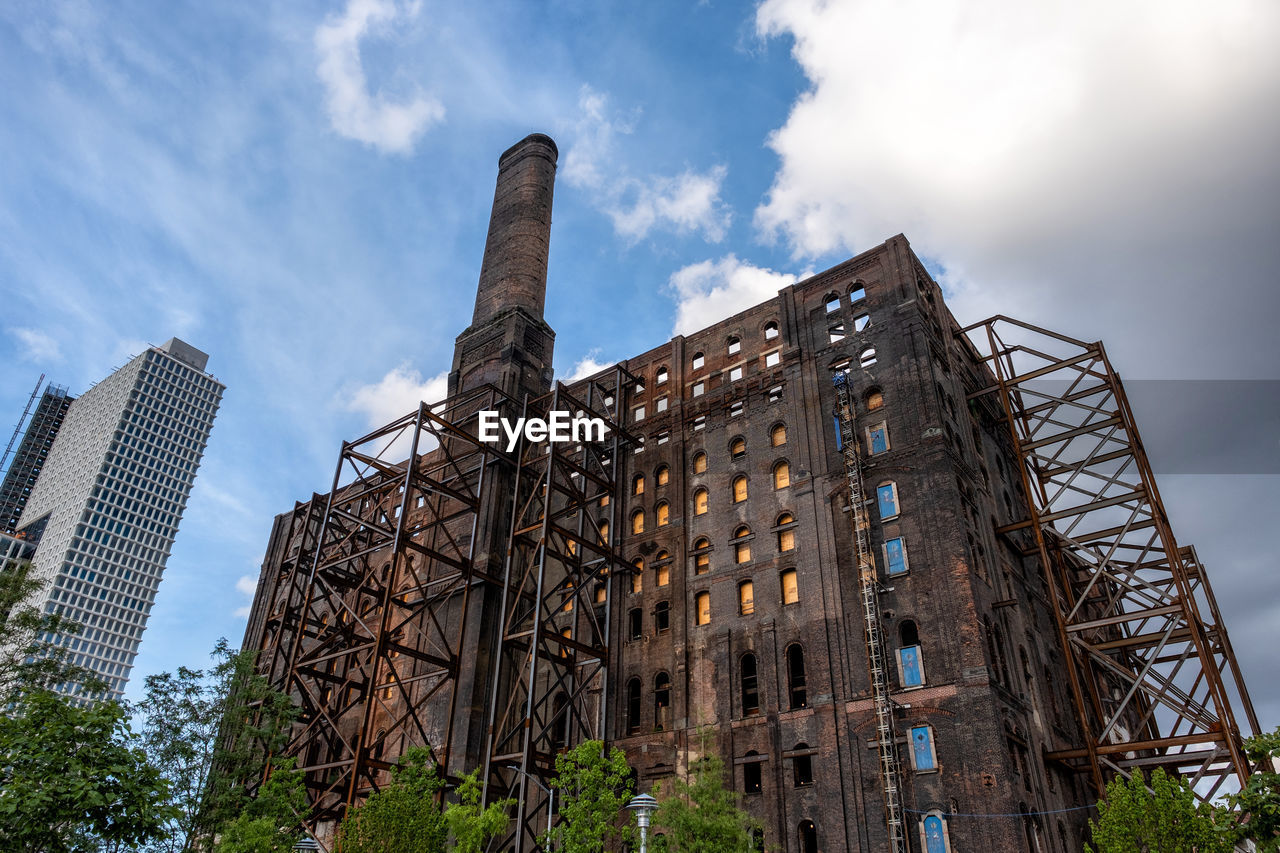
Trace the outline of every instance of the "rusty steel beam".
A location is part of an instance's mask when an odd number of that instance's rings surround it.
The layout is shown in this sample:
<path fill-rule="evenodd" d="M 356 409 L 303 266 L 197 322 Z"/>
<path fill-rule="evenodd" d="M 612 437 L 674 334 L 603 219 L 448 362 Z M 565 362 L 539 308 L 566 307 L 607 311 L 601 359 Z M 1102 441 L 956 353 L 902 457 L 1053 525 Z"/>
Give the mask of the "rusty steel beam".
<path fill-rule="evenodd" d="M 1028 519 L 997 532 L 1028 529 L 1052 590 L 1057 634 L 1067 664 L 1067 679 L 1084 742 L 1048 756 L 1089 774 L 1100 795 L 1109 776 L 1158 766 L 1191 779 L 1200 797 L 1210 799 L 1228 782 L 1243 785 L 1252 771 L 1244 754 L 1237 715 L 1243 713 L 1254 735 L 1258 732 L 1257 718 L 1205 573 L 1191 548 L 1181 548 L 1174 537 L 1124 389 L 1101 343 L 1087 343 L 999 315 L 961 330 L 988 370 L 989 385 L 968 395 L 972 401 L 996 399 L 1018 460 Z"/>
<path fill-rule="evenodd" d="M 558 382 L 549 395 L 527 402 L 525 416 L 547 417 L 555 410 L 601 418 L 609 425 L 604 440 L 577 444 L 523 441 L 520 447 L 504 576 L 495 678 L 491 694 L 485 762 L 486 802 L 514 799 L 512 825 L 489 849 L 527 853 L 542 850 L 542 836 L 556 818 L 549 785 L 557 754 L 587 739 L 606 739 L 608 658 L 610 653 L 612 580 L 619 568 L 626 568 L 621 556 L 620 486 L 635 439 L 622 428 L 628 395 L 636 380 L 619 365 L 574 393 Z"/>

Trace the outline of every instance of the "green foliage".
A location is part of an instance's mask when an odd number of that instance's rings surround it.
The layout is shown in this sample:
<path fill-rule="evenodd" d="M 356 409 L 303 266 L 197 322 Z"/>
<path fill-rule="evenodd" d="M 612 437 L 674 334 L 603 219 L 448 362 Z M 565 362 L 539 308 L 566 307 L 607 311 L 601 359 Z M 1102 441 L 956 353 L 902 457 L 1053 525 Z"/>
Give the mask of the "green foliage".
<path fill-rule="evenodd" d="M 620 815 L 633 794 L 630 770 L 622 750 L 614 748 L 606 758 L 601 741 L 591 739 L 556 757 L 556 775 L 551 784 L 557 789 L 559 821 L 550 831 L 550 840 L 561 853 L 602 853 L 607 849 L 618 849 L 621 843 L 631 839 L 631 823 L 619 823 Z"/>
<path fill-rule="evenodd" d="M 1266 768 L 1250 776 L 1246 786 L 1238 793 L 1228 797 L 1231 807 L 1242 816 L 1234 834 L 1234 841 L 1253 840 L 1261 853 L 1277 853 L 1280 849 L 1280 773 L 1275 772 L 1275 759 L 1280 758 L 1280 729 L 1245 740 L 1245 752 L 1251 765 Z"/>
<path fill-rule="evenodd" d="M 1106 796 L 1098 803 L 1099 821 L 1089 820 L 1094 844 L 1085 848 L 1092 853 L 1230 853 L 1232 846 L 1225 832 L 1215 824 L 1212 807 L 1200 802 L 1184 780 L 1168 776 L 1162 768 L 1156 768 L 1150 776 L 1150 791 L 1139 774 L 1129 779 L 1117 778 L 1108 784 Z"/>
<path fill-rule="evenodd" d="M 480 853 L 490 839 L 505 830 L 509 821 L 506 811 L 515 801 L 509 800 L 492 803 L 486 808 L 481 808 L 482 789 L 478 779 L 479 773 L 478 769 L 463 776 L 457 792 L 460 800 L 448 804 L 444 812 L 444 818 L 453 841 L 452 853 Z"/>
<path fill-rule="evenodd" d="M 9 715 L 0 715 L 0 849 L 14 853 L 54 853 L 82 849 L 89 838 L 107 850 L 146 843 L 161 838 L 171 813 L 166 782 L 134 744 L 123 709 L 114 701 L 83 709 L 49 692 L 27 690 Z"/>
<path fill-rule="evenodd" d="M 448 829 L 437 802 L 438 795 L 443 786 L 427 749 L 418 747 L 407 750 L 393 769 L 391 783 L 371 796 L 361 805 L 349 811 L 339 830 L 340 848 L 344 853 L 443 853 Z"/>
<path fill-rule="evenodd" d="M 675 779 L 669 789 L 664 784 L 656 794 L 660 806 L 653 819 L 652 849 L 661 853 L 752 853 L 752 832 L 760 823 L 738 807 L 735 793 L 725 788 L 723 762 L 718 756 L 707 751 L 709 738 L 703 736 L 704 755 L 692 765 L 692 782 Z"/>
<path fill-rule="evenodd" d="M 80 633 L 81 625 L 55 614 L 47 614 L 26 602 L 44 587 L 40 582 L 29 577 L 30 563 L 25 561 L 0 564 L 0 704 L 8 705 L 27 690 L 49 690 L 61 683 L 77 683 L 86 694 L 104 689 L 105 683 L 89 670 L 72 664 L 70 649 L 53 643 L 44 638 L 54 635 L 69 636 Z"/>
<path fill-rule="evenodd" d="M 267 756 L 280 747 L 294 711 L 287 697 L 271 689 L 265 678 L 255 673 L 253 651 L 233 652 L 222 638 L 210 655 L 216 663 L 205 671 L 180 667 L 176 674 L 164 673 L 147 677 L 145 698 L 136 708 L 143 718 L 143 738 L 147 754 L 169 782 L 175 818 L 170 822 L 168 839 L 152 848 L 173 853 L 191 848 L 232 820 L 238 821 L 252 806 L 244 786 L 263 777 Z"/>
<path fill-rule="evenodd" d="M 290 850 L 301 837 L 300 822 L 308 807 L 302 772 L 294 769 L 294 759 L 287 759 L 273 769 L 270 777 L 258 790 L 257 795 L 237 818 L 223 826 L 216 849 L 217 853 L 272 853 Z"/>

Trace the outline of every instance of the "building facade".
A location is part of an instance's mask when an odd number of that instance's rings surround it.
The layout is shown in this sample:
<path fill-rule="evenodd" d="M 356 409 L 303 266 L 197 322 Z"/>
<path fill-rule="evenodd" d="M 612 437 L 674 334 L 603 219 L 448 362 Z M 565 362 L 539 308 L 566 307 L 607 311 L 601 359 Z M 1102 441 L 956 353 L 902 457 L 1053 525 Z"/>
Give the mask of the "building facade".
<path fill-rule="evenodd" d="M 67 394 L 67 387 L 50 384 L 45 388 L 35 412 L 0 486 L 0 532 L 10 534 L 17 530 L 28 498 L 38 478 L 71 403 L 75 398 Z"/>
<path fill-rule="evenodd" d="M 72 661 L 97 673 L 108 686 L 102 697 L 119 699 L 126 684 L 225 386 L 205 371 L 208 355 L 175 338 L 161 346 L 149 348 L 79 397 L 68 409 L 60 431 L 27 501 L 18 534 L 38 544 L 32 563 L 32 577 L 46 584 L 37 605 L 82 624 L 81 634 L 59 639 L 73 651 Z M 76 685 L 64 685 L 65 690 L 76 693 Z"/>
<path fill-rule="evenodd" d="M 787 853 L 986 850 L 1076 852 L 1103 773 L 1157 762 L 1230 776 L 1239 734 L 1225 709 L 1177 687 L 1176 708 L 1193 708 L 1203 730 L 1162 742 L 1172 727 L 1155 709 L 1205 657 L 1167 640 L 1204 634 L 1230 655 L 1217 615 L 1155 635 L 1150 621 L 1181 609 L 1204 577 L 1198 566 L 1174 583 L 1155 580 L 1161 554 L 1151 538 L 1130 565 L 1089 566 L 1090 554 L 1130 549 L 1092 544 L 1160 524 L 1145 518 L 1150 485 L 1078 502 L 1113 514 L 1133 503 L 1142 523 L 1074 532 L 1076 542 L 1050 548 L 1045 482 L 1102 458 L 1109 488 L 1125 479 L 1126 447 L 1028 464 L 1026 454 L 1057 440 L 1020 441 L 1007 411 L 1011 380 L 1004 366 L 984 357 L 945 306 L 941 290 L 901 235 L 779 292 L 777 296 L 568 386 L 551 381 L 553 333 L 542 318 L 556 148 L 535 134 L 503 154 L 472 325 L 458 337 L 447 398 L 344 446 L 331 490 L 276 518 L 245 638 L 266 675 L 301 706 L 286 752 L 299 760 L 317 816 L 311 831 L 326 836 L 347 807 L 384 783 L 393 760 L 410 746 L 430 745 L 449 774 L 484 767 L 489 794 L 517 796 L 515 829 L 500 849 L 534 850 L 550 812 L 545 786 L 558 751 L 588 735 L 623 747 L 643 792 L 688 771 L 710 737 L 747 809 L 764 825 L 760 845 Z M 605 415 L 613 440 L 566 447 L 532 439 L 509 454 L 477 440 L 476 409 L 487 406 L 515 414 L 554 411 Z M 1064 427 L 1068 443 L 1091 433 L 1090 419 L 1114 406 L 1080 383 L 1061 402 L 1087 401 L 1090 413 Z M 381 459 L 379 451 L 411 437 L 420 453 L 407 459 Z M 1110 382 L 1110 371 L 1076 354 L 1066 361 Z M 1120 412 L 1097 427 L 1113 437 L 1129 415 Z M 1024 412 L 1031 420 L 1057 410 L 1047 402 Z M 1124 600 L 1132 586 L 1143 585 L 1142 602 Z"/>

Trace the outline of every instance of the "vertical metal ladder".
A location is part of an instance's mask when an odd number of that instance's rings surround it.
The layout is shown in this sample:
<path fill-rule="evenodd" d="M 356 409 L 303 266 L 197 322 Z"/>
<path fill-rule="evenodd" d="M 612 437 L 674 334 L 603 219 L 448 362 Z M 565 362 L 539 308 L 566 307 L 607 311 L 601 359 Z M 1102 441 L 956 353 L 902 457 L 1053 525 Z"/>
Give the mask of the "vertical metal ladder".
<path fill-rule="evenodd" d="M 878 585 L 875 567 L 870 554 L 862 475 L 856 436 L 854 409 L 850 397 L 847 375 L 837 371 L 832 377 L 837 397 L 837 418 L 841 449 L 849 491 L 851 523 L 853 527 L 866 637 L 868 668 L 873 693 L 881 780 L 885 804 L 890 853 L 907 853 L 902 805 L 902 776 L 898 756 L 888 673 L 878 599 Z"/>

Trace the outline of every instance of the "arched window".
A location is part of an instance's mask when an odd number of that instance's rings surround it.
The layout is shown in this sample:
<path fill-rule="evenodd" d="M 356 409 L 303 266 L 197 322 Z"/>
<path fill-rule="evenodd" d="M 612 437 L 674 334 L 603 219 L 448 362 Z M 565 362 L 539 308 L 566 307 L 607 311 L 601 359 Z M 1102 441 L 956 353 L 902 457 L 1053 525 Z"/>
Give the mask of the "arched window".
<path fill-rule="evenodd" d="M 806 752 L 809 748 L 807 743 L 800 742 L 794 747 L 793 752 L 800 753 L 805 750 L 804 754 L 795 754 L 792 759 L 793 763 L 793 781 L 795 787 L 805 787 L 813 785 L 812 755 Z"/>
<path fill-rule="evenodd" d="M 838 294 L 833 292 L 824 297 L 825 309 L 828 314 L 836 312 L 840 309 L 840 300 Z"/>
<path fill-rule="evenodd" d="M 736 437 L 731 441 L 730 448 L 730 454 L 732 459 L 738 459 L 745 456 L 746 448 L 745 440 L 741 437 Z"/>
<path fill-rule="evenodd" d="M 790 486 L 789 463 L 785 461 L 778 461 L 773 468 L 773 477 L 775 490 L 786 488 Z"/>
<path fill-rule="evenodd" d="M 771 446 L 780 446 L 785 445 L 787 441 L 786 428 L 784 424 L 777 424 L 772 429 L 770 434 L 771 442 Z"/>
<path fill-rule="evenodd" d="M 664 731 L 669 728 L 670 702 L 670 679 L 666 672 L 660 672 L 655 676 L 654 689 L 655 731 Z"/>
<path fill-rule="evenodd" d="M 884 396 L 882 391 L 878 388 L 872 388 L 866 393 L 865 400 L 865 404 L 868 411 L 873 411 L 882 408 L 884 404 Z"/>
<path fill-rule="evenodd" d="M 600 544 L 607 544 L 609 541 L 609 525 L 607 521 L 602 521 L 599 523 L 600 537 Z M 643 518 L 640 523 L 643 525 Z"/>
<path fill-rule="evenodd" d="M 744 782 L 743 791 L 748 794 L 760 793 L 762 789 L 762 763 L 758 758 L 759 752 L 751 750 L 745 756 L 748 760 L 743 763 Z"/>
<path fill-rule="evenodd" d="M 800 853 L 818 853 L 817 835 L 815 826 L 812 821 L 806 820 L 800 823 L 798 829 L 799 849 Z"/>
<path fill-rule="evenodd" d="M 695 574 L 703 574 L 709 571 L 710 565 L 710 553 L 709 555 L 710 544 L 709 540 L 705 538 L 699 538 L 693 543 L 694 557 L 694 570 Z"/>
<path fill-rule="evenodd" d="M 694 491 L 694 511 L 695 515 L 700 515 L 705 514 L 708 510 L 708 491 L 705 487 L 700 487 Z"/>
<path fill-rule="evenodd" d="M 738 475 L 732 482 L 732 498 L 734 503 L 739 503 L 747 500 L 747 479 L 745 475 Z"/>
<path fill-rule="evenodd" d="M 663 500 L 656 505 L 655 510 L 656 523 L 659 527 L 667 525 L 669 521 L 669 504 Z"/>
<path fill-rule="evenodd" d="M 642 611 L 640 607 L 633 608 L 628 611 L 628 636 L 631 641 L 636 641 L 642 639 Z"/>
<path fill-rule="evenodd" d="M 739 583 L 738 588 L 738 596 L 740 615 L 750 615 L 754 613 L 754 601 L 753 584 L 751 580 L 746 580 Z"/>
<path fill-rule="evenodd" d="M 864 286 L 860 283 L 855 282 L 852 286 L 849 295 L 850 304 L 855 304 L 866 297 L 866 292 Z"/>
<path fill-rule="evenodd" d="M 778 536 L 778 548 L 780 552 L 786 552 L 794 550 L 795 545 L 794 516 L 790 513 L 783 513 L 777 518 Z"/>
<path fill-rule="evenodd" d="M 751 558 L 750 539 L 751 533 L 750 528 L 744 525 L 737 528 L 734 534 L 735 562 L 739 564 L 749 562 Z"/>
<path fill-rule="evenodd" d="M 644 562 L 642 558 L 638 557 L 633 560 L 633 571 L 631 575 L 630 592 L 634 594 L 642 592 L 643 586 L 643 578 Z"/>
<path fill-rule="evenodd" d="M 670 568 L 669 561 L 665 563 L 660 563 L 655 565 L 656 587 L 662 587 L 669 585 L 670 579 Z"/>
<path fill-rule="evenodd" d="M 658 368 L 655 375 L 655 384 L 661 385 L 667 382 L 669 377 L 668 369 L 664 366 Z"/>
<path fill-rule="evenodd" d="M 741 340 L 736 336 L 732 336 L 728 338 L 727 345 L 727 351 L 728 355 L 735 355 L 739 353 L 741 349 Z"/>
<path fill-rule="evenodd" d="M 559 691 L 553 699 L 551 737 L 553 750 L 558 752 L 566 746 L 567 722 L 567 716 L 564 709 L 568 703 L 568 699 L 565 693 Z"/>
<path fill-rule="evenodd" d="M 771 340 L 779 336 L 779 327 L 777 321 L 771 321 L 764 326 L 764 336 L 766 340 Z"/>
<path fill-rule="evenodd" d="M 640 495 L 644 493 L 645 487 L 645 478 L 643 474 L 637 474 L 633 480 L 633 495 Z"/>
<path fill-rule="evenodd" d="M 656 485 L 660 487 L 668 485 L 670 472 L 668 465 L 660 465 L 656 471 L 655 476 Z"/>
<path fill-rule="evenodd" d="M 693 470 L 695 474 L 705 473 L 707 466 L 707 455 L 703 452 L 697 452 L 693 459 Z"/>
<path fill-rule="evenodd" d="M 744 717 L 760 713 L 760 705 L 758 687 L 757 661 L 754 654 L 748 653 L 743 655 L 740 665 L 741 675 L 742 710 Z"/>
<path fill-rule="evenodd" d="M 645 528 L 645 519 L 643 510 L 638 510 L 631 516 L 631 530 L 632 534 L 640 534 L 644 532 Z"/>
<path fill-rule="evenodd" d="M 697 352 L 693 355 L 691 363 L 692 369 L 696 371 L 702 369 L 705 363 L 705 358 L 703 352 Z"/>
<path fill-rule="evenodd" d="M 874 347 L 867 347 L 860 352 L 859 357 L 859 363 L 861 367 L 865 368 L 876 364 L 877 360 L 876 351 Z"/>
<path fill-rule="evenodd" d="M 787 647 L 785 652 L 787 668 L 790 709 L 799 709 L 807 707 L 806 675 L 804 657 L 802 647 L 796 642 Z"/>
<path fill-rule="evenodd" d="M 624 709 L 624 727 L 628 735 L 634 735 L 640 733 L 641 689 L 641 682 L 639 678 L 633 678 L 628 681 L 627 688 L 627 699 Z"/>
<path fill-rule="evenodd" d="M 794 568 L 784 569 L 780 574 L 782 604 L 786 605 L 798 603 L 798 587 L 797 574 Z"/>
<path fill-rule="evenodd" d="M 944 818 L 934 812 L 925 817 L 922 823 L 922 829 L 925 853 L 948 853 L 947 832 Z M 1068 849 L 1064 843 L 1064 850 Z"/>
<path fill-rule="evenodd" d="M 659 634 L 666 633 L 670 627 L 670 605 L 668 601 L 660 601 L 655 604 L 654 612 L 655 632 Z"/>
<path fill-rule="evenodd" d="M 710 594 L 706 591 L 700 591 L 695 596 L 696 625 L 705 625 L 709 624 L 711 619 L 710 604 Z"/>
<path fill-rule="evenodd" d="M 917 624 L 911 620 L 903 620 L 899 625 L 900 645 L 898 652 L 898 657 L 900 681 L 901 686 L 906 687 L 921 686 L 924 682 L 923 662 Z"/>
<path fill-rule="evenodd" d="M 765 844 L 764 829 L 757 827 L 752 830 L 752 849 L 753 853 L 765 853 Z M 759 762 L 756 763 L 758 767 Z"/>

